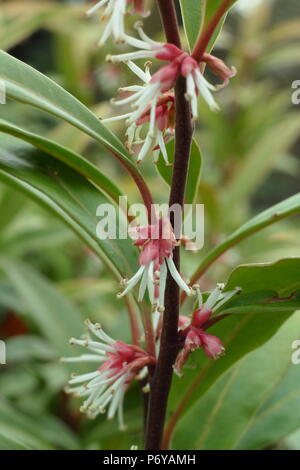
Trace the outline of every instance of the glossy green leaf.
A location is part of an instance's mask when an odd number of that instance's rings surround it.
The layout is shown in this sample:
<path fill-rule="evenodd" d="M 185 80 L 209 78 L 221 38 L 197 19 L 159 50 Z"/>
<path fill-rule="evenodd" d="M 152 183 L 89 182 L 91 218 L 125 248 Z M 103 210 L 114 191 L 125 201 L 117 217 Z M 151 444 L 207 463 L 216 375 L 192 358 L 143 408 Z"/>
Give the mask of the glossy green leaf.
<path fill-rule="evenodd" d="M 34 149 L 29 145 L 21 146 L 19 141 L 12 137 L 12 151 L 0 148 L 0 179 L 24 191 L 31 197 L 59 217 L 81 237 L 85 242 L 106 264 L 118 278 L 128 275 L 136 266 L 136 250 L 132 245 L 131 241 L 127 239 L 102 240 L 97 237 L 96 228 L 99 221 L 96 215 L 97 207 L 101 204 L 111 204 L 110 200 L 91 183 L 71 168 L 40 151 Z M 117 213 L 116 219 L 117 227 L 119 218 Z"/>
<path fill-rule="evenodd" d="M 225 0 L 180 0 L 180 4 L 184 27 L 190 48 L 191 50 L 194 46 L 198 37 L 205 29 L 217 11 L 224 1 Z M 216 39 L 224 22 L 226 15 L 224 15 L 220 22 L 219 22 L 210 42 L 208 49 L 211 50 Z M 228 6 L 227 11 L 234 3 L 238 0 L 232 0 Z"/>
<path fill-rule="evenodd" d="M 57 448 L 61 448 L 74 449 L 78 448 L 78 443 L 77 439 L 71 430 L 62 422 L 54 416 L 50 416 L 47 412 L 44 416 L 31 416 L 18 410 L 16 406 L 12 406 L 8 401 L 2 399 L 0 402 L 0 421 L 2 425 L 6 425 L 11 431 L 12 436 L 15 429 L 15 437 L 26 445 L 29 445 L 38 449 L 49 448 L 53 445 Z M 1 447 L 1 436 L 0 438 L 0 449 Z"/>
<path fill-rule="evenodd" d="M 79 173 L 92 181 L 109 196 L 117 202 L 119 197 L 123 195 L 122 194 L 115 184 L 108 178 L 94 165 L 80 155 L 53 141 L 44 137 L 27 131 L 4 120 L 0 119 L 0 131 L 7 133 L 23 140 L 58 159 L 70 167 L 78 171 Z"/>
<path fill-rule="evenodd" d="M 197 195 L 199 187 L 200 181 L 201 170 L 202 160 L 201 153 L 198 145 L 195 140 L 193 140 L 191 148 L 187 181 L 185 197 L 185 204 L 193 204 Z M 161 154 L 157 165 L 157 169 L 160 175 L 167 184 L 171 186 L 173 168 L 166 165 Z M 167 148 L 168 158 L 171 163 L 173 163 L 174 157 L 175 145 L 175 141 L 173 140 L 166 145 Z"/>
<path fill-rule="evenodd" d="M 31 445 L 25 441 L 27 441 L 26 437 L 22 436 L 17 432 L 15 432 L 10 428 L 2 427 L 0 425 L 0 450 L 34 450 L 34 448 L 34 447 L 29 446 Z M 35 448 L 36 451 L 38 449 L 36 448 Z"/>
<path fill-rule="evenodd" d="M 204 20 L 204 13 L 206 6 L 207 0 L 197 0 L 199 1 L 191 0 L 180 0 L 180 5 L 183 21 L 184 28 L 189 45 L 191 51 L 195 44 L 201 30 L 202 24 Z"/>
<path fill-rule="evenodd" d="M 276 443 L 293 431 L 299 427 L 300 417 L 300 398 L 299 375 L 299 366 L 291 363 L 286 372 L 278 382 L 276 387 L 259 408 L 250 423 L 244 434 L 240 436 L 235 448 L 238 449 L 261 449 Z M 299 450 L 299 439 L 298 444 L 295 449 Z M 288 351 L 289 357 L 292 350 Z M 293 341 L 296 339 L 294 333 Z M 271 368 L 275 362 L 273 361 Z M 298 332 L 298 339 L 300 334 Z"/>
<path fill-rule="evenodd" d="M 0 79 L 5 83 L 7 97 L 38 108 L 68 122 L 96 140 L 117 155 L 124 164 L 131 168 L 132 172 L 138 176 L 139 172 L 133 163 L 126 149 L 115 135 L 107 129 L 91 111 L 79 101 L 50 79 L 31 67 L 8 54 L 0 50 Z"/>
<path fill-rule="evenodd" d="M 232 272 L 227 282 L 225 290 L 230 290 L 238 286 L 242 288 L 242 293 L 231 301 L 226 304 L 221 313 L 253 313 L 258 312 L 262 313 L 267 311 L 274 312 L 282 310 L 289 310 L 294 311 L 300 308 L 300 258 L 281 259 L 274 263 L 241 265 Z"/>
<path fill-rule="evenodd" d="M 239 243 L 246 238 L 268 226 L 273 224 L 287 217 L 300 213 L 300 193 L 297 194 L 275 205 L 259 214 L 247 222 L 229 236 L 219 245 L 211 250 L 203 259 L 199 267 L 193 276 L 193 282 L 196 282 L 214 261 L 222 254 L 233 246 Z"/>
<path fill-rule="evenodd" d="M 254 424 L 254 420 L 263 414 L 270 414 L 272 406 L 270 402 L 267 407 L 264 404 L 284 380 L 291 365 L 291 343 L 300 333 L 300 312 L 297 312 L 285 323 L 271 340 L 265 345 L 244 358 L 210 389 L 208 393 L 194 405 L 179 424 L 174 437 L 173 447 L 181 449 L 233 449 L 237 447 L 244 449 L 254 448 L 249 438 L 251 434 L 256 442 L 266 442 L 266 436 L 262 421 L 253 428 L 247 439 L 243 437 Z M 290 429 L 286 422 L 293 413 L 285 415 L 283 422 L 285 422 L 285 430 Z M 294 386 L 296 381 L 286 392 L 296 396 Z M 280 426 L 275 427 L 277 436 L 283 436 Z M 256 413 L 262 406 L 266 409 L 260 413 Z M 276 413 L 274 399 L 270 399 L 273 404 L 273 409 Z M 297 409 L 293 412 L 300 418 L 300 414 Z M 295 418 L 290 418 L 293 423 L 295 423 Z"/>
<path fill-rule="evenodd" d="M 202 351 L 198 350 L 193 353 L 187 365 L 184 370 L 184 376 L 180 378 L 174 377 L 169 404 L 169 408 L 173 415 L 167 425 L 167 430 L 174 429 L 173 421 L 176 417 L 176 423 L 181 420 L 193 405 L 204 396 L 211 387 L 232 366 L 247 354 L 261 346 L 269 340 L 292 314 L 291 312 L 265 312 L 264 314 L 232 315 L 221 321 L 209 329 L 209 333 L 216 335 L 221 339 L 226 349 L 226 354 L 216 361 L 207 358 Z"/>

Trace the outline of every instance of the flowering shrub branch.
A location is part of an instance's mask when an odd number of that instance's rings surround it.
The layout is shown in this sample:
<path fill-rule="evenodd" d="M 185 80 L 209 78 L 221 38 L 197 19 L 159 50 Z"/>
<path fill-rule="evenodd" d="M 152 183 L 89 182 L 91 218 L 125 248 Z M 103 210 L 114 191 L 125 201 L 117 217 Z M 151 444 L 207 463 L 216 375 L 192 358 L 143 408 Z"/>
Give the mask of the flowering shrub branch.
<path fill-rule="evenodd" d="M 85 347 L 94 353 L 62 360 L 69 362 L 88 361 L 101 363 L 98 369 L 88 374 L 71 377 L 67 391 L 86 398 L 81 409 L 93 418 L 107 409 L 108 420 L 118 414 L 120 428 L 124 429 L 123 406 L 125 393 L 133 380 L 142 380 L 144 392 L 148 392 L 145 435 L 145 449 L 160 449 L 173 370 L 181 376 L 186 360 L 194 350 L 201 348 L 208 357 L 216 359 L 225 351 L 220 339 L 205 331 L 214 321 L 212 314 L 238 293 L 238 289 L 223 293 L 223 285 L 218 285 L 203 303 L 199 286 L 189 286 L 180 273 L 179 237 L 174 235 L 174 223 L 172 211 L 167 217 L 160 217 L 152 212 L 153 199 L 147 185 L 132 172 L 133 177 L 138 185 L 148 211 L 148 225 L 131 228 L 129 233 L 139 250 L 139 270 L 129 279 L 122 279 L 119 298 L 124 298 L 138 286 L 137 300 L 142 303 L 147 292 L 151 307 L 152 313 L 144 312 L 144 323 L 147 351 L 141 349 L 137 324 L 131 311 L 134 345 L 114 340 L 104 333 L 100 326 L 87 321 L 88 334 L 79 340 L 72 339 L 71 343 Z M 183 207 L 193 130 L 193 123 L 198 119 L 198 95 L 202 96 L 213 112 L 219 109 L 212 93 L 221 87 L 226 86 L 235 74 L 224 62 L 206 51 L 209 40 L 230 2 L 224 1 L 197 43 L 191 56 L 182 49 L 176 13 L 173 0 L 157 0 L 167 39 L 166 43 L 157 42 L 146 35 L 140 22 L 135 25 L 139 38 L 133 37 L 125 32 L 124 19 L 126 12 L 146 15 L 145 2 L 141 0 L 102 0 L 88 10 L 88 15 L 101 11 L 101 19 L 106 23 L 99 45 L 103 44 L 111 35 L 117 43 L 125 43 L 136 49 L 130 52 L 107 56 L 107 61 L 126 64 L 142 83 L 123 87 L 119 90 L 120 98 L 111 100 L 114 106 L 129 106 L 128 112 L 101 120 L 105 123 L 120 120 L 126 121 L 126 144 L 130 152 L 137 154 L 137 163 L 141 163 L 150 152 L 155 164 L 161 151 L 165 164 L 170 166 L 166 146 L 167 141 L 175 137 L 175 149 L 169 207 L 176 205 Z M 190 318 L 180 316 L 179 308 L 180 292 L 198 296 L 198 308 Z M 207 65 L 221 81 L 221 85 L 217 86 L 210 84 L 203 75 L 203 65 Z M 164 62 L 153 75 L 150 71 L 151 58 Z M 140 68 L 134 61 L 146 58 L 145 69 Z"/>

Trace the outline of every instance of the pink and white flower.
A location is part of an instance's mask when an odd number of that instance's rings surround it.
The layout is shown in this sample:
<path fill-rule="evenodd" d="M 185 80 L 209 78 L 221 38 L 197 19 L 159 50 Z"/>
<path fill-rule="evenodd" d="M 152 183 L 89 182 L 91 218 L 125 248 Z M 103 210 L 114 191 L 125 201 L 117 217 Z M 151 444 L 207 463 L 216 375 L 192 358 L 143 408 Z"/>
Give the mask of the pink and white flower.
<path fill-rule="evenodd" d="M 61 361 L 66 362 L 95 362 L 99 364 L 98 368 L 90 373 L 78 375 L 74 373 L 69 381 L 70 386 L 66 387 L 65 391 L 79 397 L 84 397 L 85 400 L 80 410 L 86 413 L 91 418 L 95 418 L 98 414 L 103 413 L 107 410 L 107 418 L 112 420 L 117 412 L 120 428 L 124 430 L 124 413 L 123 408 L 124 396 L 129 386 L 134 379 L 145 376 L 145 368 L 151 364 L 155 364 L 156 359 L 150 356 L 139 347 L 114 340 L 104 332 L 99 324 L 94 324 L 87 319 L 85 323 L 90 333 L 82 339 L 71 339 L 70 344 L 82 346 L 93 352 L 93 354 L 84 354 L 78 357 L 62 358 Z M 97 340 L 92 339 L 91 335 L 97 338 Z"/>
<path fill-rule="evenodd" d="M 139 263 L 140 267 L 136 274 L 129 280 L 126 279 L 121 282 L 124 289 L 117 297 L 123 297 L 140 282 L 138 300 L 141 301 L 148 289 L 149 298 L 152 304 L 162 311 L 164 307 L 164 297 L 167 274 L 168 270 L 180 288 L 185 291 L 188 295 L 192 295 L 194 292 L 187 284 L 177 270 L 173 260 L 173 250 L 178 244 L 168 217 L 161 217 L 155 224 L 146 226 L 135 227 L 130 230 L 131 237 L 135 240 L 135 245 L 140 247 Z"/>
<path fill-rule="evenodd" d="M 216 102 L 211 92 L 217 90 L 217 88 L 209 83 L 205 78 L 201 72 L 198 64 L 196 60 L 191 57 L 186 57 L 183 61 L 181 65 L 181 73 L 186 79 L 186 99 L 191 102 L 191 107 L 193 120 L 196 120 L 198 117 L 198 95 L 201 94 L 204 99 L 213 111 L 218 111 L 219 107 Z"/>
<path fill-rule="evenodd" d="M 201 348 L 209 358 L 217 359 L 224 353 L 225 349 L 220 339 L 216 336 L 209 334 L 205 331 L 205 326 L 206 324 L 213 314 L 216 311 L 234 296 L 240 293 L 241 289 L 239 288 L 223 293 L 224 284 L 217 284 L 216 288 L 213 290 L 204 303 L 202 297 L 200 290 L 198 286 L 194 286 L 198 296 L 199 308 L 194 311 L 191 319 L 187 317 L 181 316 L 179 322 L 179 328 L 180 334 L 184 339 L 184 344 L 176 359 L 174 370 L 178 375 L 182 375 L 182 368 L 189 357 L 191 352 Z"/>
<path fill-rule="evenodd" d="M 166 146 L 166 141 L 170 140 L 174 135 L 174 94 L 170 92 L 158 94 L 155 100 L 149 104 L 149 100 L 145 107 L 137 112 L 133 110 L 127 113 L 101 120 L 104 122 L 111 122 L 125 119 L 128 126 L 126 133 L 127 139 L 126 145 L 132 153 L 138 147 L 137 162 L 141 162 L 150 150 L 153 152 L 153 156 L 154 162 L 157 162 L 160 150 L 167 165 L 169 164 Z M 113 99 L 112 103 L 116 105 L 123 105 L 130 104 L 141 93 L 145 92 L 146 87 L 150 84 L 152 78 L 149 69 L 149 63 L 147 63 L 144 71 L 131 61 L 127 61 L 127 65 L 144 83 L 144 85 L 137 85 L 120 88 L 119 92 L 131 94 L 125 98 L 118 100 Z M 147 130 L 145 137 L 142 136 L 145 126 Z"/>
<path fill-rule="evenodd" d="M 229 69 L 223 61 L 210 54 L 204 54 L 199 63 L 185 52 L 174 45 L 166 43 L 160 43 L 152 40 L 143 32 L 140 22 L 137 27 L 138 32 L 141 39 L 129 37 L 125 41 L 138 49 L 137 51 L 113 56 L 108 56 L 108 60 L 115 62 L 125 62 L 129 60 L 158 58 L 157 59 L 170 62 L 161 68 L 153 76 L 149 84 L 149 90 L 139 93 L 136 97 L 138 101 L 138 108 L 140 113 L 139 104 L 146 106 L 147 101 L 156 99 L 154 84 L 157 88 L 160 83 L 160 93 L 170 91 L 181 74 L 186 80 L 186 99 L 191 102 L 191 108 L 193 121 L 198 118 L 198 96 L 201 95 L 213 111 L 218 111 L 219 107 L 216 102 L 212 93 L 227 85 L 229 81 L 237 72 L 234 68 Z M 204 76 L 200 65 L 205 63 L 209 66 L 213 73 L 222 79 L 222 84 L 215 86 L 209 83 Z"/>
<path fill-rule="evenodd" d="M 106 7 L 100 17 L 102 21 L 106 21 L 106 25 L 101 38 L 98 44 L 99 46 L 103 45 L 110 36 L 113 36 L 116 42 L 126 42 L 127 35 L 125 34 L 124 23 L 124 17 L 126 13 L 139 14 L 142 16 L 146 16 L 150 13 L 145 8 L 145 0 L 100 0 L 85 13 L 90 16 L 99 10 Z"/>

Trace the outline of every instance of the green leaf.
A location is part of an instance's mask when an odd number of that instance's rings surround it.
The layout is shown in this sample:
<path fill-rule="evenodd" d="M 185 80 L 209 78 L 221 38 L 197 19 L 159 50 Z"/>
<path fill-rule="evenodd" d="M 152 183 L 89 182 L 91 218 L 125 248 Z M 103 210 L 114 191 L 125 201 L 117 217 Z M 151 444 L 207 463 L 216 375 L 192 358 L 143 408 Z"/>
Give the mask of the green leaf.
<path fill-rule="evenodd" d="M 291 312 L 266 312 L 260 315 L 255 314 L 243 315 L 231 315 L 213 326 L 208 332 L 217 336 L 222 340 L 226 350 L 226 354 L 216 361 L 212 359 L 207 358 L 202 351 L 198 350 L 193 353 L 184 371 L 184 376 L 180 378 L 174 377 L 169 403 L 170 414 L 174 415 L 172 416 L 167 426 L 168 431 L 174 429 L 174 420 L 182 419 L 195 403 L 202 398 L 216 381 L 226 373 L 229 369 L 233 365 L 247 354 L 261 346 L 269 340 L 278 330 L 285 321 L 291 316 Z"/>
<path fill-rule="evenodd" d="M 71 336 L 80 336 L 82 333 L 82 318 L 80 313 L 76 306 L 68 299 L 49 281 L 33 269 L 28 264 L 0 258 L 0 267 L 6 273 L 22 302 L 22 310 L 34 323 L 39 329 L 43 335 L 55 349 L 57 355 L 65 355 L 70 353 L 70 349 L 68 341 Z"/>
<path fill-rule="evenodd" d="M 129 154 L 118 138 L 103 125 L 100 121 L 87 107 L 50 79 L 26 64 L 11 56 L 3 51 L 0 51 L 0 79 L 5 83 L 7 97 L 38 108 L 68 122 L 96 140 L 117 155 L 124 164 L 136 175 L 141 175 L 132 161 Z"/>
<path fill-rule="evenodd" d="M 200 150 L 198 145 L 195 140 L 193 140 L 191 148 L 187 182 L 186 188 L 185 199 L 185 204 L 193 204 L 197 195 L 199 187 L 201 171 L 202 159 Z M 163 158 L 161 153 L 157 165 L 157 169 L 160 175 L 167 184 L 171 185 L 173 171 L 171 167 L 167 166 L 166 165 Z M 169 160 L 172 164 L 174 160 L 175 143 L 174 139 L 166 145 Z"/>
<path fill-rule="evenodd" d="M 12 188 L 6 188 L 4 187 L 1 195 L 0 206 L 1 219 L 0 220 L 0 229 L 1 233 L 13 222 L 17 214 L 21 212 L 24 208 L 26 202 L 22 196 L 17 192 L 10 189 Z"/>
<path fill-rule="evenodd" d="M 226 251 L 246 238 L 268 226 L 273 224 L 287 217 L 300 213 L 300 193 L 297 194 L 275 205 L 259 214 L 247 222 L 229 236 L 219 245 L 211 250 L 203 259 L 199 267 L 192 278 L 195 283 L 201 276 L 216 259 Z"/>
<path fill-rule="evenodd" d="M 188 42 L 191 50 L 192 50 L 198 38 L 208 25 L 217 11 L 224 1 L 225 0 L 180 0 L 180 4 L 184 27 Z M 218 24 L 209 44 L 208 50 L 211 50 L 219 34 L 226 17 L 226 13 Z M 227 12 L 231 7 L 237 0 L 232 0 L 227 8 Z"/>
<path fill-rule="evenodd" d="M 221 309 L 222 313 L 253 313 L 258 312 L 263 313 L 267 311 L 271 312 L 293 310 L 300 309 L 300 258 L 281 259 L 274 263 L 242 265 L 233 270 L 227 282 L 225 290 L 231 290 L 238 286 L 242 288 L 242 293 L 231 301 L 229 302 Z"/>
<path fill-rule="evenodd" d="M 196 42 L 200 32 L 204 19 L 204 13 L 206 6 L 207 0 L 180 0 L 180 5 L 182 16 L 184 28 L 189 45 L 191 51 Z"/>
<path fill-rule="evenodd" d="M 0 450 L 17 450 L 28 449 L 43 450 L 52 449 L 51 445 L 41 439 L 40 436 L 36 436 L 32 434 L 29 425 L 22 429 L 14 423 L 13 414 L 6 416 L 0 408 Z"/>
<path fill-rule="evenodd" d="M 240 448 L 245 449 L 254 448 L 250 438 L 244 440 L 243 437 L 256 418 L 257 410 L 265 403 L 278 387 L 286 375 L 291 363 L 291 343 L 300 333 L 299 321 L 300 317 L 300 312 L 297 312 L 289 319 L 269 342 L 261 348 L 242 359 L 219 381 L 214 385 L 204 397 L 195 403 L 179 424 L 174 437 L 173 448 L 186 449 L 211 449 L 215 450 Z M 260 426 L 256 425 L 252 430 L 251 434 L 257 444 L 266 441 L 266 431 L 261 421 Z M 287 413 L 282 421 L 285 425 L 285 430 L 292 429 L 287 423 L 290 419 Z M 278 424 L 273 435 L 282 436 L 281 426 L 277 420 Z M 297 384 L 296 380 L 286 392 L 296 396 L 293 386 Z M 300 413 L 295 409 L 294 413 L 300 418 Z M 295 423 L 295 419 L 291 418 L 291 422 Z"/>
<path fill-rule="evenodd" d="M 293 431 L 299 427 L 300 417 L 300 398 L 299 375 L 299 367 L 291 363 L 286 373 L 274 388 L 273 392 L 257 411 L 245 433 L 241 435 L 239 440 L 236 445 L 236 449 L 261 449 L 276 443 Z M 270 367 L 273 367 L 274 361 L 273 361 Z M 299 451 L 299 439 L 297 448 Z M 291 350 L 288 353 L 290 357 Z M 300 334 L 298 332 L 298 339 Z M 295 339 L 295 333 L 293 339 Z"/>
<path fill-rule="evenodd" d="M 15 437 L 23 441 L 28 445 L 37 449 L 48 448 L 52 445 L 54 445 L 59 448 L 75 449 L 78 448 L 78 442 L 76 436 L 67 427 L 67 426 L 58 419 L 45 413 L 44 416 L 31 416 L 22 412 L 5 400 L 0 400 L 0 417 L 1 425 L 7 426 L 7 429 L 17 430 L 16 431 Z M 1 437 L 0 439 L 0 447 L 1 445 Z"/>
<path fill-rule="evenodd" d="M 132 245 L 131 241 L 127 239 L 102 240 L 97 237 L 96 228 L 98 221 L 96 215 L 97 207 L 101 204 L 112 204 L 110 200 L 91 183 L 73 169 L 42 152 L 34 149 L 29 145 L 20 146 L 20 141 L 10 137 L 12 144 L 12 151 L 0 148 L 0 179 L 24 191 L 37 202 L 50 210 L 76 232 L 85 242 L 107 265 L 118 279 L 132 273 L 132 270 L 136 268 L 136 249 Z M 117 213 L 116 220 L 117 227 L 119 227 L 120 220 Z"/>
<path fill-rule="evenodd" d="M 94 165 L 80 155 L 57 143 L 52 140 L 46 138 L 32 133 L 18 127 L 0 118 L 0 131 L 11 135 L 21 139 L 30 144 L 51 155 L 77 171 L 79 173 L 92 181 L 109 196 L 117 202 L 119 197 L 123 195 L 114 183 L 108 178 Z"/>
<path fill-rule="evenodd" d="M 17 432 L 14 433 L 10 428 L 5 428 L 0 425 L 0 450 L 33 450 L 34 448 L 29 445 L 26 441 L 26 437 L 22 436 Z M 38 450 L 37 448 L 34 450 Z"/>

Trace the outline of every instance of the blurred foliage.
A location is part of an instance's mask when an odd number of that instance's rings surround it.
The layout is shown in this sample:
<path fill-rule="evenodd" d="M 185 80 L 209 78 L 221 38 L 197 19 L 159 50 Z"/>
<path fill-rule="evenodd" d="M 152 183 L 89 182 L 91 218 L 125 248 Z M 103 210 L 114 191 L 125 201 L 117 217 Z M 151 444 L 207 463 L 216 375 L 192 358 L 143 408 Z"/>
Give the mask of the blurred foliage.
<path fill-rule="evenodd" d="M 69 354 L 68 337 L 81 334 L 81 320 L 87 317 L 101 322 L 115 337 L 131 340 L 125 305 L 115 300 L 116 284 L 104 265 L 60 221 L 15 190 L 0 184 L 0 337 L 6 340 L 8 364 L 0 370 L 0 448 L 127 449 L 133 444 L 142 445 L 142 428 L 140 410 L 142 398 L 138 387 L 133 387 L 126 398 L 126 419 L 129 431 L 120 435 L 115 422 L 107 423 L 103 417 L 91 423 L 78 413 L 78 404 L 62 392 L 70 370 L 58 361 L 60 354 Z M 228 88 L 220 93 L 221 112 L 213 115 L 201 101 L 200 120 L 195 136 L 202 152 L 202 173 L 197 202 L 205 204 L 205 246 L 198 256 L 183 252 L 183 273 L 192 273 L 204 254 L 252 216 L 298 191 L 300 178 L 299 109 L 291 105 L 291 82 L 299 78 L 300 14 L 298 2 L 264 2 L 246 13 L 236 10 L 230 17 L 215 49 L 216 53 L 239 70 Z M 111 43 L 99 50 L 94 46 L 102 31 L 97 19 L 85 19 L 83 2 L 24 0 L 5 0 L 0 5 L 0 47 L 49 76 L 101 116 L 111 115 L 114 111 L 108 100 L 122 84 L 135 81 L 131 73 L 119 66 L 105 64 L 104 57 L 112 48 Z M 299 391 L 299 371 L 285 363 L 288 357 L 278 351 L 286 336 L 294 338 L 298 316 L 290 319 L 266 345 L 249 354 L 225 373 L 197 405 L 198 411 L 209 423 L 226 434 L 232 447 L 260 448 L 271 445 L 277 448 L 300 448 L 299 425 L 300 406 L 298 394 L 293 403 L 265 424 L 261 417 L 286 389 Z M 99 146 L 89 136 L 37 109 L 13 102 L 0 107 L 0 116 L 33 132 L 37 132 L 85 156 L 113 180 L 132 201 L 136 196 L 135 186 L 119 165 L 104 151 L 99 156 Z M 300 255 L 300 223 L 298 217 L 265 229 L 226 252 L 207 274 L 202 285 L 206 289 L 226 278 L 237 263 L 266 262 L 285 257 Z M 145 162 L 143 170 L 158 203 L 167 199 L 168 187 L 149 162 Z M 225 404 L 216 415 L 206 417 L 206 412 L 234 379 L 239 384 L 223 395 Z M 176 446 L 186 448 L 187 429 L 194 426 L 188 414 L 175 437 Z M 201 441 L 204 448 L 220 448 L 217 430 L 212 436 L 203 429 Z M 265 360 L 265 370 L 270 371 L 270 391 L 264 389 L 264 377 L 256 377 L 256 363 Z M 145 22 L 147 31 L 160 39 L 157 11 Z M 232 432 L 245 432 L 243 440 L 226 433 L 225 420 L 240 423 Z M 114 123 L 109 126 L 123 139 L 123 125 Z M 264 425 L 265 439 L 255 439 L 256 429 Z M 253 388 L 255 392 L 244 416 L 244 407 Z M 245 420 L 232 417 L 232 406 Z M 1 133 L 1 147 L 8 148 L 9 144 Z M 272 363 L 275 357 L 282 357 L 273 372 Z M 280 427 L 284 419 L 283 433 L 271 431 Z"/>

